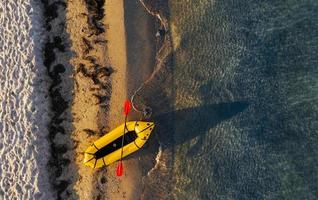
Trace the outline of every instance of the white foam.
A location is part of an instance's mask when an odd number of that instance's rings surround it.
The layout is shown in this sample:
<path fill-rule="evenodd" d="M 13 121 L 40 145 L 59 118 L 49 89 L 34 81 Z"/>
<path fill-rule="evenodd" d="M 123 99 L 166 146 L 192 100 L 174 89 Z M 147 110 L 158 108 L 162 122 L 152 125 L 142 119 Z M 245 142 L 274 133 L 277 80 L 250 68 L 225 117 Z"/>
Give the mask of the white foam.
<path fill-rule="evenodd" d="M 46 137 L 48 133 L 47 126 L 49 122 L 48 84 L 47 80 L 46 70 L 42 63 L 42 51 L 43 31 L 41 27 L 41 10 L 38 3 L 28 0 L 5 0 L 0 3 L 0 109 L 0 199 L 53 199 L 53 194 L 50 189 L 46 167 L 49 153 L 49 147 Z"/>
<path fill-rule="evenodd" d="M 153 168 L 152 168 L 148 171 L 147 176 L 150 176 L 152 172 L 158 168 L 159 167 L 160 161 L 162 154 L 162 148 L 160 144 L 157 155 L 156 156 L 156 160 L 155 158 L 156 162 L 156 163 Z M 164 163 L 162 163 L 160 164 L 164 165 Z"/>

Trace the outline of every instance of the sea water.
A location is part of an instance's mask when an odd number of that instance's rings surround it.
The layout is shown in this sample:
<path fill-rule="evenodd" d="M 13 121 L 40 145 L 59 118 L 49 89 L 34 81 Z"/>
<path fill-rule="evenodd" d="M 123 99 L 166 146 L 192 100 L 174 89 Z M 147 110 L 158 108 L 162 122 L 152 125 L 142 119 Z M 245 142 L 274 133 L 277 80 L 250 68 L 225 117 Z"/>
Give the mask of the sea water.
<path fill-rule="evenodd" d="M 262 0 L 243 0 L 239 1 L 227 0 L 220 1 L 204 0 L 169 0 L 170 30 L 173 46 L 173 59 L 171 92 L 167 94 L 173 96 L 171 104 L 174 111 L 158 120 L 162 126 L 171 127 L 164 130 L 159 127 L 158 138 L 161 148 L 159 163 L 151 172 L 152 176 L 148 181 L 152 197 L 169 199 L 318 199 L 318 43 L 318 0 L 305 0 L 301 1 L 291 0 L 280 1 Z M 156 196 L 156 192 L 161 194 Z"/>

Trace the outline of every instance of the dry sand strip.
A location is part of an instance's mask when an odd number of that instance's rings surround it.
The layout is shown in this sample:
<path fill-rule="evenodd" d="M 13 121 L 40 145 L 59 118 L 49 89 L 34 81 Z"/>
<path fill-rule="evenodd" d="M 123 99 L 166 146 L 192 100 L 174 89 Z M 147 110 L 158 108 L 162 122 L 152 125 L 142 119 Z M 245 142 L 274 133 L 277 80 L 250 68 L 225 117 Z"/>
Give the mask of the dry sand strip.
<path fill-rule="evenodd" d="M 72 105 L 73 124 L 74 129 L 72 135 L 72 139 L 78 144 L 75 149 L 75 158 L 77 167 L 78 175 L 74 188 L 79 199 L 101 199 L 106 198 L 104 190 L 106 168 L 98 169 L 92 169 L 83 165 L 83 153 L 87 147 L 91 145 L 91 143 L 102 135 L 109 131 L 107 120 L 110 96 L 112 91 L 111 82 L 111 77 L 118 72 L 112 73 L 114 68 L 110 67 L 107 50 L 107 39 L 105 33 L 108 27 L 103 25 L 104 13 L 104 6 L 103 1 L 85 1 L 75 0 L 68 2 L 67 9 L 67 31 L 72 42 L 72 46 L 71 50 L 75 53 L 70 62 L 74 70 L 74 99 Z"/>

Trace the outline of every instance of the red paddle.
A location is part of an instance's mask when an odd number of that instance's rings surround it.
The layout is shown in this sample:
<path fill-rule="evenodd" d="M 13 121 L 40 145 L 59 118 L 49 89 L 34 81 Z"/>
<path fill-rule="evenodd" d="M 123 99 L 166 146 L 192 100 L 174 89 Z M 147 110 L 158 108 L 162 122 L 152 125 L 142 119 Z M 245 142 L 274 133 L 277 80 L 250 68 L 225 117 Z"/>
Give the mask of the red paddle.
<path fill-rule="evenodd" d="M 121 160 L 118 164 L 116 172 L 117 176 L 119 177 L 123 175 L 123 165 Z"/>
<path fill-rule="evenodd" d="M 124 106 L 124 113 L 126 117 L 127 117 L 130 111 L 132 106 L 130 101 L 128 100 L 126 100 Z"/>
<path fill-rule="evenodd" d="M 122 139 L 121 151 L 121 155 L 120 162 L 118 164 L 116 172 L 117 176 L 119 177 L 123 175 L 123 165 L 122 161 L 123 151 L 124 138 L 126 126 L 127 117 L 131 109 L 131 102 L 128 100 L 126 100 L 124 104 L 124 110 L 125 118 L 124 131 Z"/>

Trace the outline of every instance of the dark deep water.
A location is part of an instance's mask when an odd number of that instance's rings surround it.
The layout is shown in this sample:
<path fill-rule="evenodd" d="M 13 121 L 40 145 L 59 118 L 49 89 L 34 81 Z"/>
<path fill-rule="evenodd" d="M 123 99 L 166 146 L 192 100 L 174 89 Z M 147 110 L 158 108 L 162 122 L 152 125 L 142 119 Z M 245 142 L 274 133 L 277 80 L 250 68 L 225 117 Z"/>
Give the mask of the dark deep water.
<path fill-rule="evenodd" d="M 170 26 L 173 40 L 174 52 L 173 81 L 173 105 L 175 112 L 161 116 L 158 120 L 162 125 L 173 129 L 158 128 L 159 139 L 163 149 L 160 162 L 166 163 L 156 168 L 157 174 L 153 173 L 154 179 L 159 180 L 159 171 L 162 171 L 160 182 L 165 182 L 164 187 L 153 185 L 154 191 L 165 193 L 172 193 L 164 198 L 175 199 L 318 199 L 318 45 L 318 0 L 291 1 L 249 0 L 233 1 L 229 0 L 219 1 L 207 1 L 169 0 L 171 17 Z"/>

